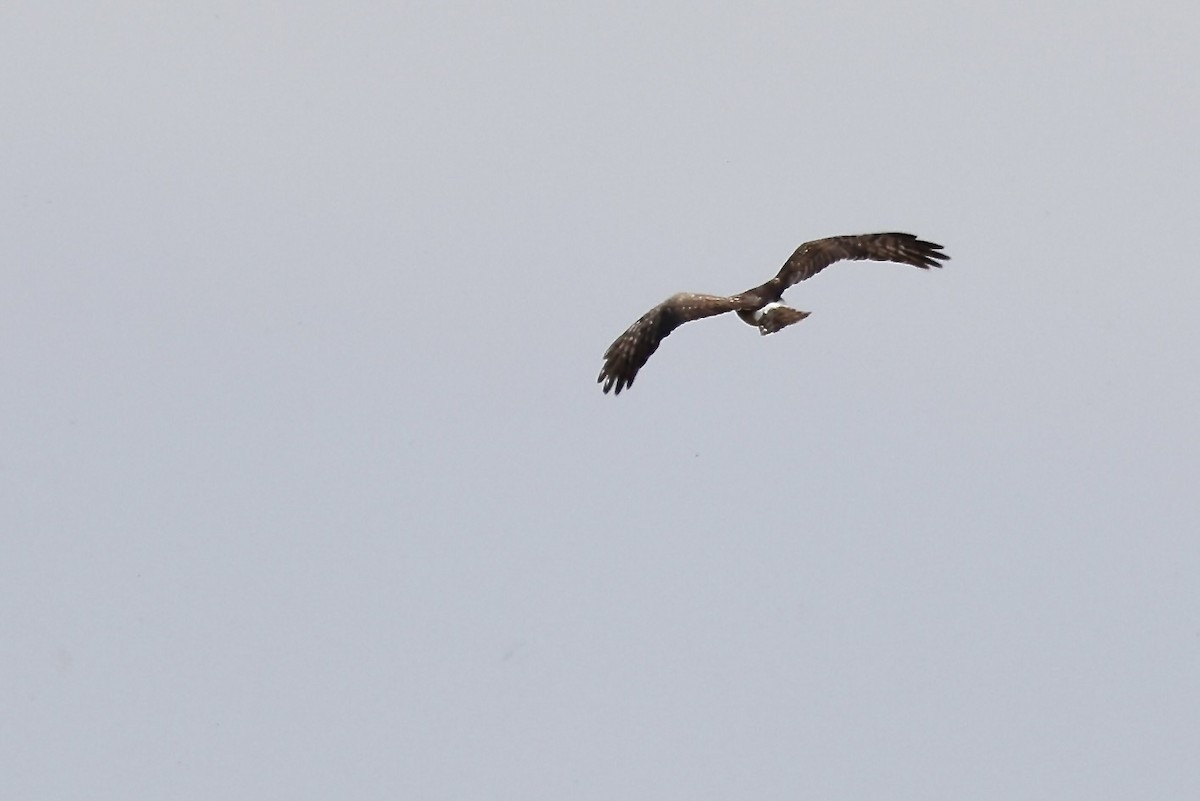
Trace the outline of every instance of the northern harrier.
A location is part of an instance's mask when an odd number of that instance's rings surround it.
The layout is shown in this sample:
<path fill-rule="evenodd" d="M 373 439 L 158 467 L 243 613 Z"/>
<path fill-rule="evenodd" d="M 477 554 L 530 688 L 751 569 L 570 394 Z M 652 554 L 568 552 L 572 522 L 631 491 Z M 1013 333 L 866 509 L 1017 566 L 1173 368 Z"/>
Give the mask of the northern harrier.
<path fill-rule="evenodd" d="M 810 313 L 785 306 L 779 301 L 787 288 L 814 275 L 829 265 L 842 260 L 868 260 L 898 262 L 925 269 L 942 266 L 940 261 L 949 259 L 940 246 L 905 233 L 879 233 L 860 235 L 831 237 L 802 244 L 785 263 L 777 275 L 762 285 L 729 297 L 686 293 L 675 294 L 646 313 L 613 342 L 604 355 L 605 362 L 597 381 L 602 382 L 605 394 L 614 389 L 617 394 L 634 382 L 637 374 L 665 337 L 685 322 L 734 311 L 747 324 L 758 327 L 762 335 L 774 333 L 807 317 Z"/>

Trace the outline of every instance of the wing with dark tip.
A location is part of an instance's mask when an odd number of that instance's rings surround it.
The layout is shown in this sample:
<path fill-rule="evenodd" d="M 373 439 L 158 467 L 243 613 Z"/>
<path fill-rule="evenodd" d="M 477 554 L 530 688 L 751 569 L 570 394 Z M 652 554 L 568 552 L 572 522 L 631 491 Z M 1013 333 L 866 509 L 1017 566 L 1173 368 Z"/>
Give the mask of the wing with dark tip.
<path fill-rule="evenodd" d="M 780 285 L 780 291 L 812 276 L 828 266 L 842 260 L 872 260 L 908 264 L 924 269 L 942 266 L 940 262 L 950 258 L 942 250 L 941 245 L 925 241 L 906 233 L 880 233 L 872 234 L 830 237 L 802 244 L 785 263 L 773 281 Z"/>
<path fill-rule="evenodd" d="M 681 325 L 687 322 L 745 308 L 752 308 L 754 304 L 735 296 L 727 297 L 686 293 L 678 293 L 646 313 L 611 344 L 604 356 L 605 362 L 596 382 L 603 382 L 603 392 L 614 390 L 616 395 L 632 384 L 638 372 L 656 350 L 663 339 Z"/>

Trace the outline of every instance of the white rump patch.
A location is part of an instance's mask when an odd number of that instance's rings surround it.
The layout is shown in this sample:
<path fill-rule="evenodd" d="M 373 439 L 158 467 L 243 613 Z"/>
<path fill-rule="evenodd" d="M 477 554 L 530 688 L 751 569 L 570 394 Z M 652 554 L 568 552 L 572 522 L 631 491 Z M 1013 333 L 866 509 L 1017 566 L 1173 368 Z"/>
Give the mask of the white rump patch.
<path fill-rule="evenodd" d="M 771 310 L 783 306 L 784 304 L 780 302 L 771 302 L 755 312 L 753 316 L 755 323 L 761 323 L 764 318 Z"/>

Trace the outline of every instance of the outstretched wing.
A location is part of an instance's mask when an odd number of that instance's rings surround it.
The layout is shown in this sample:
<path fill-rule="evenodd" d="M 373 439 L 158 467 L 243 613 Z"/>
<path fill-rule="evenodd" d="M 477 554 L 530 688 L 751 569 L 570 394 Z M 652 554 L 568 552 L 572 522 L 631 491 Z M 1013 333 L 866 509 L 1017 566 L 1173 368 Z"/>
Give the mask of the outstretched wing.
<path fill-rule="evenodd" d="M 940 262 L 949 258 L 942 250 L 941 245 L 921 240 L 912 234 L 895 232 L 831 237 L 802 244 L 785 263 L 771 283 L 777 284 L 780 292 L 787 287 L 811 277 L 829 265 L 842 260 L 864 260 L 887 261 L 908 264 L 924 269 L 942 266 Z"/>
<path fill-rule="evenodd" d="M 616 394 L 632 384 L 638 372 L 659 346 L 660 342 L 679 326 L 687 322 L 745 308 L 752 308 L 753 304 L 737 296 L 727 297 L 686 293 L 679 293 L 669 298 L 646 313 L 611 344 L 604 356 L 605 362 L 596 382 L 604 382 L 603 390 L 606 394 L 615 387 Z"/>

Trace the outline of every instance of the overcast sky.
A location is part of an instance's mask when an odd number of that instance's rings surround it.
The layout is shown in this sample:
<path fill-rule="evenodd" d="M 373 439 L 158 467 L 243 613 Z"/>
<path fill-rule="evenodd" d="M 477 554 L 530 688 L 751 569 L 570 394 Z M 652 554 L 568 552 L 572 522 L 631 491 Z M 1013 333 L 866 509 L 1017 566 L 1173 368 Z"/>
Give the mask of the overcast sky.
<path fill-rule="evenodd" d="M 0 4 L 0 791 L 3 799 L 988 799 L 1200 798 L 1200 268 L 1194 240 L 1200 216 L 1200 10 L 1191 2 L 494 3 L 9 3 Z M 645 310 L 675 291 L 731 293 L 764 281 L 803 240 L 892 229 L 942 243 L 953 259 L 939 272 L 877 262 L 836 265 L 786 297 L 812 317 L 766 339 L 731 317 L 677 330 L 619 399 L 594 383 L 606 345 Z"/>

